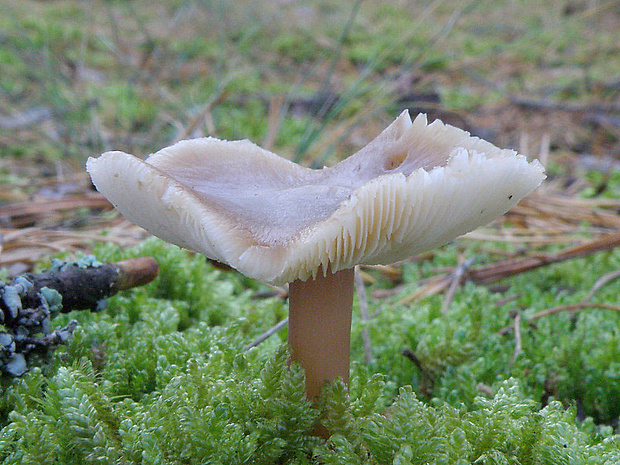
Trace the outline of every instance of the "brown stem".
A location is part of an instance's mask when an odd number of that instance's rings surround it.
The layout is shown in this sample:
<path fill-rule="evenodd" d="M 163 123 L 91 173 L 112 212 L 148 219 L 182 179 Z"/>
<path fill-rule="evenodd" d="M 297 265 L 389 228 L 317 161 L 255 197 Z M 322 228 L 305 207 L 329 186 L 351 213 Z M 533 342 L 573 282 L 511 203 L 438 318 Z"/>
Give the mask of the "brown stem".
<path fill-rule="evenodd" d="M 326 277 L 320 271 L 316 278 L 305 281 L 295 281 L 289 285 L 289 344 L 292 360 L 300 362 L 306 373 L 306 391 L 308 399 L 314 399 L 320 392 L 325 382 L 341 378 L 347 385 L 349 378 L 350 340 L 354 278 L 354 269 L 345 269 L 332 274 L 329 270 Z"/>

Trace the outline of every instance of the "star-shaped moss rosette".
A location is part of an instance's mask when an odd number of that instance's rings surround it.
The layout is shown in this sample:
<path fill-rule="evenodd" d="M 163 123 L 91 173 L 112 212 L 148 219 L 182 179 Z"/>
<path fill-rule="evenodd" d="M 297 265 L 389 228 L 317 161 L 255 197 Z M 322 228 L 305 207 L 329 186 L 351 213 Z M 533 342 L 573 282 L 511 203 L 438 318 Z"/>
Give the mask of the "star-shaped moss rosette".
<path fill-rule="evenodd" d="M 182 141 L 151 155 L 145 160 L 116 150 L 88 160 L 87 168 L 97 189 L 107 197 L 125 217 L 162 239 L 227 264 L 251 278 L 275 284 L 290 283 L 289 342 L 292 358 L 305 367 L 307 396 L 314 399 L 324 383 L 339 377 L 348 382 L 350 332 L 353 292 L 353 267 L 358 264 L 389 264 L 446 243 L 501 216 L 542 183 L 544 168 L 511 150 L 504 150 L 438 120 L 429 125 L 423 114 L 412 122 L 406 110 L 386 129 L 362 150 L 332 167 L 315 170 L 298 165 L 248 142 L 202 138 Z"/>

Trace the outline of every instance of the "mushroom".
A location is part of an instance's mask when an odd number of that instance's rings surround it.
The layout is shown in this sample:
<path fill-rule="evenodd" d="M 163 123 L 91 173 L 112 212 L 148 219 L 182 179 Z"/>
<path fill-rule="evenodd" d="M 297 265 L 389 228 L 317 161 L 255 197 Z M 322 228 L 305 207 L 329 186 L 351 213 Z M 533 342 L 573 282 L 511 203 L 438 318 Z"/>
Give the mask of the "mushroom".
<path fill-rule="evenodd" d="M 444 244 L 501 216 L 537 187 L 545 177 L 539 161 L 530 162 L 512 150 L 504 150 L 438 120 L 428 125 L 425 115 L 420 115 L 412 122 L 406 110 L 392 124 L 359 152 L 331 167 L 317 170 L 302 167 L 246 141 L 224 141 L 211 138 L 184 140 L 142 159 L 116 150 L 87 161 L 87 169 L 97 189 L 110 200 L 126 218 L 164 240 L 225 263 L 250 277 L 272 284 L 289 283 L 289 344 L 292 359 L 301 363 L 306 373 L 306 391 L 309 399 L 316 398 L 325 382 L 341 378 L 348 383 L 353 292 L 353 267 L 358 264 L 389 264 Z"/>

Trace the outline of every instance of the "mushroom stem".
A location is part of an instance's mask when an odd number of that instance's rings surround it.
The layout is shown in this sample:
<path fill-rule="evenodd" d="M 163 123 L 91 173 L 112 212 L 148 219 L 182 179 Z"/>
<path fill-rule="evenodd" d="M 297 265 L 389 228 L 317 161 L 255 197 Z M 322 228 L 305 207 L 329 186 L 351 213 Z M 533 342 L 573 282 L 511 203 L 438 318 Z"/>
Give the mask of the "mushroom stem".
<path fill-rule="evenodd" d="M 318 396 L 325 382 L 341 378 L 347 385 L 349 380 L 350 339 L 354 282 L 354 269 L 345 269 L 332 274 L 329 270 L 325 277 L 320 269 L 316 278 L 305 281 L 297 280 L 289 285 L 289 334 L 288 338 L 292 360 L 300 362 L 306 373 L 306 391 L 308 399 L 313 399 Z"/>

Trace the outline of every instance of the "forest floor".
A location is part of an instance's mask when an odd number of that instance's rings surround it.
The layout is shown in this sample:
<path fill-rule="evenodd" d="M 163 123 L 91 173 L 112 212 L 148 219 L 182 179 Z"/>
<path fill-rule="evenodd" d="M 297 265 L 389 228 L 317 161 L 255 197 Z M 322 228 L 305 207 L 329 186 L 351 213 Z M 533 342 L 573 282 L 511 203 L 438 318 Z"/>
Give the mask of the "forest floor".
<path fill-rule="evenodd" d="M 620 54 L 618 38 L 620 8 L 617 1 L 511 2 L 457 1 L 401 2 L 265 2 L 259 9 L 250 2 L 223 3 L 191 1 L 148 2 L 8 1 L 2 18 L 0 40 L 0 225 L 3 237 L 0 264 L 11 276 L 26 270 L 40 258 L 58 251 L 88 250 L 102 227 L 108 230 L 105 240 L 127 245 L 141 235 L 109 212 L 111 206 L 93 190 L 83 168 L 86 158 L 113 148 L 144 156 L 179 139 L 207 135 L 228 139 L 246 138 L 306 165 L 331 164 L 360 148 L 405 108 L 457 126 L 499 145 L 542 160 L 548 171 L 547 185 L 527 203 L 527 216 L 514 233 L 534 240 L 517 239 L 534 248 L 545 242 L 572 242 L 579 233 L 601 234 L 618 228 L 617 212 L 620 193 Z"/>
<path fill-rule="evenodd" d="M 4 0 L 0 26 L 0 276 L 4 280 L 39 268 L 53 256 L 71 257 L 89 253 L 102 242 L 125 248 L 142 243 L 148 234 L 120 217 L 105 198 L 95 191 L 83 167 L 87 158 L 114 149 L 145 156 L 180 139 L 209 136 L 225 139 L 248 139 L 291 160 L 313 167 L 328 166 L 361 148 L 404 109 L 458 126 L 495 144 L 541 160 L 549 176 L 541 187 L 502 219 L 461 239 L 447 249 L 388 267 L 367 267 L 362 272 L 371 306 L 380 307 L 385 300 L 405 306 L 434 297 L 442 308 L 449 308 L 459 285 L 470 282 L 500 294 L 499 305 L 514 302 L 533 329 L 537 321 L 562 312 L 574 315 L 591 308 L 605 315 L 620 313 L 620 38 L 620 2 L 615 0 L 515 1 L 301 1 L 284 0 L 222 2 L 191 0 L 45 1 Z M 588 394 L 577 389 L 564 400 L 576 403 L 580 415 L 617 428 L 618 407 L 587 404 Z M 531 287 L 517 289 L 507 277 L 521 276 L 563 298 L 526 305 Z M 615 384 L 605 395 L 620 395 L 617 353 L 609 353 L 604 361 Z M 413 354 L 423 379 L 415 386 L 422 395 L 440 395 L 424 380 L 425 366 L 418 366 L 425 346 Z M 555 395 L 552 376 L 535 380 L 542 398 Z M 519 332 L 518 313 L 512 312 L 501 334 Z M 523 349 L 520 335 L 514 347 L 514 358 Z M 411 283 L 411 264 L 421 267 Z"/>

